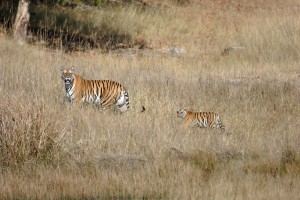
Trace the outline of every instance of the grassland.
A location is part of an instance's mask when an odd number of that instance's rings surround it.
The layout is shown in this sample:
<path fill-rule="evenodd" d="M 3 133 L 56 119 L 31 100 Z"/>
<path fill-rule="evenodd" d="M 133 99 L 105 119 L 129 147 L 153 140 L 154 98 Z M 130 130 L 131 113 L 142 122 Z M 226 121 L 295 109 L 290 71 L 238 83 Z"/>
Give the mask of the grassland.
<path fill-rule="evenodd" d="M 183 6 L 172 3 L 162 5 L 159 9 L 141 10 L 133 7 L 117 8 L 116 13 L 111 10 L 116 25 L 121 31 L 127 26 L 129 35 L 143 38 L 151 49 L 137 52 L 111 53 L 102 54 L 97 50 L 67 54 L 59 49 L 51 50 L 39 45 L 20 45 L 5 34 L 0 34 L 0 199 L 299 199 L 300 177 L 300 79 L 300 4 L 296 1 L 212 1 L 192 2 Z M 129 90 L 131 110 L 123 115 L 109 111 L 100 111 L 92 105 L 74 105 L 66 101 L 60 70 L 60 66 L 75 66 L 75 72 L 88 79 L 111 79 L 122 83 Z M 214 111 L 220 113 L 226 129 L 226 135 L 217 130 L 182 127 L 176 116 L 176 111 L 181 105 L 196 111 Z M 225 48 L 238 46 L 244 49 L 221 54 Z M 170 53 L 169 48 L 184 48 L 183 54 Z M 142 105 L 146 107 L 146 113 L 139 113 Z M 121 22 L 122 18 L 131 23 Z M 95 12 L 101 16 L 103 11 Z"/>

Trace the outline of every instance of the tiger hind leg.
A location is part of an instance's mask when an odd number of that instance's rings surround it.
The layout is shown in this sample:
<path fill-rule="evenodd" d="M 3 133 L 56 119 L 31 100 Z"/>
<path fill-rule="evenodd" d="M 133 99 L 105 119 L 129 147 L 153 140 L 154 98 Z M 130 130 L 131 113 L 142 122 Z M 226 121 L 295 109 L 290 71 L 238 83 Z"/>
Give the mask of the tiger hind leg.
<path fill-rule="evenodd" d="M 220 118 L 218 117 L 216 120 L 216 127 L 223 131 L 225 131 L 225 127 L 222 123 Z"/>
<path fill-rule="evenodd" d="M 127 91 L 123 90 L 122 90 L 118 100 L 116 101 L 115 105 L 117 109 L 121 112 L 126 112 L 129 108 L 129 99 Z"/>

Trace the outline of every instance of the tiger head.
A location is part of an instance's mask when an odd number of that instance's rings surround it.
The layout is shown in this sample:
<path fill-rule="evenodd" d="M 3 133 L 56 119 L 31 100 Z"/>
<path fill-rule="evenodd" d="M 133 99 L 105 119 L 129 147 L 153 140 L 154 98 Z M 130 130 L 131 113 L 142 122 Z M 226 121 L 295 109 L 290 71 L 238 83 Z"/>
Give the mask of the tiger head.
<path fill-rule="evenodd" d="M 65 82 L 65 86 L 67 91 L 72 87 L 75 77 L 74 66 L 71 67 L 71 69 L 66 69 L 62 66 L 61 65 L 61 70 L 62 74 L 61 79 Z"/>
<path fill-rule="evenodd" d="M 177 110 L 177 117 L 180 118 L 184 119 L 185 118 L 187 113 L 186 109 L 182 108 L 181 108 Z"/>
<path fill-rule="evenodd" d="M 74 70 L 74 66 L 71 67 L 71 69 L 66 69 L 62 66 L 61 65 L 61 70 L 62 74 L 61 78 L 65 83 L 66 84 L 72 84 L 73 80 L 74 82 L 75 75 Z"/>

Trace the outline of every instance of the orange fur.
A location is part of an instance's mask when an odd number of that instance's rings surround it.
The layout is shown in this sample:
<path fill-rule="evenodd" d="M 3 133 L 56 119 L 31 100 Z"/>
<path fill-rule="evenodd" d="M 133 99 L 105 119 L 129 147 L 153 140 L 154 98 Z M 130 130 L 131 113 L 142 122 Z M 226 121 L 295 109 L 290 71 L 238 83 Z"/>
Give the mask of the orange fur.
<path fill-rule="evenodd" d="M 210 127 L 213 128 L 218 128 L 224 131 L 225 129 L 223 125 L 222 124 L 219 114 L 214 112 L 192 112 L 181 108 L 177 112 L 177 117 L 183 119 L 183 124 L 186 126 L 195 125 L 202 128 Z"/>
<path fill-rule="evenodd" d="M 129 99 L 128 94 L 125 88 L 120 84 L 116 82 L 109 80 L 90 80 L 84 79 L 74 73 L 74 68 L 70 69 L 64 69 L 62 66 L 62 78 L 65 82 L 65 86 L 67 94 L 69 101 L 73 101 L 77 102 L 81 101 L 89 103 L 94 103 L 100 105 L 103 109 L 112 106 L 110 105 L 114 105 L 122 112 L 126 112 L 129 108 Z"/>

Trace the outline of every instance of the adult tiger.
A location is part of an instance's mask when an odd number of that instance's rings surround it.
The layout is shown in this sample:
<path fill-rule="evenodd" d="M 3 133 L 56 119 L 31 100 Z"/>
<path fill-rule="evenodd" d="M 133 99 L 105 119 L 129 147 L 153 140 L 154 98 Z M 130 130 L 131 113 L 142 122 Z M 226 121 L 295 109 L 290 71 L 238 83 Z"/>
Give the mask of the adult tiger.
<path fill-rule="evenodd" d="M 218 113 L 212 112 L 195 112 L 187 111 L 186 109 L 180 108 L 177 112 L 177 117 L 182 119 L 184 120 L 183 123 L 187 126 L 192 125 L 190 124 L 195 125 L 199 127 L 204 128 L 208 127 L 215 128 L 215 127 L 220 129 L 225 132 L 225 128 L 222 123 L 220 117 Z"/>
<path fill-rule="evenodd" d="M 66 69 L 61 65 L 62 76 L 61 77 L 64 82 L 68 100 L 71 102 L 75 101 L 76 102 L 83 101 L 81 102 L 92 103 L 99 105 L 103 108 L 107 108 L 113 105 L 121 112 L 126 112 L 129 108 L 129 100 L 128 93 L 124 87 L 119 83 L 109 80 L 87 80 L 74 73 L 74 66 L 70 69 Z"/>

